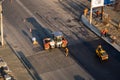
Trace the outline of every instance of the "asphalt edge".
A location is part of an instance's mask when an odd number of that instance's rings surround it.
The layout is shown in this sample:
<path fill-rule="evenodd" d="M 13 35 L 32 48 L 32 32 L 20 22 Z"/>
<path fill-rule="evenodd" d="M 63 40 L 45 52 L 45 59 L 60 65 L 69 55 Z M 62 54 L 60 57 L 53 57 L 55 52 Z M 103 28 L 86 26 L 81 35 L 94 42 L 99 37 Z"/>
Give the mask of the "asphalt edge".
<path fill-rule="evenodd" d="M 90 24 L 89 20 L 83 15 L 82 14 L 80 18 L 82 22 L 89 30 L 90 30 L 97 35 L 97 36 L 105 41 L 113 47 L 118 51 L 120 52 L 120 46 L 115 43 L 111 43 L 112 39 L 109 37 L 101 37 L 101 35 L 100 30 L 99 30 L 92 24 Z"/>
<path fill-rule="evenodd" d="M 20 56 L 10 44 L 6 41 L 6 43 L 13 52 L 13 54 L 14 52 L 17 58 L 18 58 L 25 68 L 30 76 L 31 76 L 33 80 L 37 80 L 30 70 L 28 66 L 26 65 L 24 61 Z"/>

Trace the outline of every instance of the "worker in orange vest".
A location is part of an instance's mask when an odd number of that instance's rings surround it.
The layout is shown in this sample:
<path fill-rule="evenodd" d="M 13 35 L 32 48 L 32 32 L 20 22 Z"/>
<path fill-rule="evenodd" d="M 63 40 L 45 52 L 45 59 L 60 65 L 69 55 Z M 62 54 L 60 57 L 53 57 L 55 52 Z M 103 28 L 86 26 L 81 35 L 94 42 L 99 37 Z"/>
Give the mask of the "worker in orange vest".
<path fill-rule="evenodd" d="M 84 16 L 87 16 L 88 12 L 88 8 L 85 8 L 84 11 Z"/>
<path fill-rule="evenodd" d="M 65 51 L 66 54 L 64 55 L 68 56 L 69 52 L 68 48 L 66 46 Z"/>
<path fill-rule="evenodd" d="M 103 29 L 101 32 L 101 36 L 103 36 L 107 37 L 108 32 L 107 28 Z"/>

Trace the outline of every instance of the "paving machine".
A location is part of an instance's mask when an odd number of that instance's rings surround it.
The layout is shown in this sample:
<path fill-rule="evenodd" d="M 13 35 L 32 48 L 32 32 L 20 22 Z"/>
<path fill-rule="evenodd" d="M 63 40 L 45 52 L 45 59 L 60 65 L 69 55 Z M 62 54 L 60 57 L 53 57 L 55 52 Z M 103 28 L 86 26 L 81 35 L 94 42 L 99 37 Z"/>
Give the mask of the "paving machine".
<path fill-rule="evenodd" d="M 108 60 L 108 55 L 106 51 L 102 49 L 98 49 L 97 47 L 96 52 L 97 56 L 101 59 L 99 60 L 105 61 L 103 60 Z"/>

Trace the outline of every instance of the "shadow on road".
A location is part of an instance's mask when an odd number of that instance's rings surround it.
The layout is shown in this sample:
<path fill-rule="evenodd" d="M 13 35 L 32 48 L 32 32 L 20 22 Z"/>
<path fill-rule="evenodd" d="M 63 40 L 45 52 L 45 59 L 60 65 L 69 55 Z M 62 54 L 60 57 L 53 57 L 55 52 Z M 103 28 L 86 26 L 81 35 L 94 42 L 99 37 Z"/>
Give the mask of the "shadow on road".
<path fill-rule="evenodd" d="M 88 7 L 82 3 L 78 1 L 61 1 L 59 0 L 59 2 L 61 5 L 62 9 L 63 9 L 69 13 L 74 14 L 71 16 L 75 16 L 74 17 L 79 19 L 79 18 L 83 12 L 85 7 L 86 8 Z"/>
<path fill-rule="evenodd" d="M 78 75 L 75 75 L 74 78 L 74 80 L 85 80 L 85 79 Z"/>
<path fill-rule="evenodd" d="M 43 46 L 43 42 L 42 42 L 44 38 L 48 37 L 52 37 L 51 32 L 50 30 L 42 27 L 41 24 L 40 24 L 32 17 L 25 19 L 30 23 L 32 24 L 35 29 L 32 30 L 32 37 L 35 37 L 41 46 Z"/>
<path fill-rule="evenodd" d="M 100 80 L 105 79 L 113 80 L 115 78 L 117 80 L 119 79 L 119 77 L 118 73 L 120 73 L 120 70 L 114 70 L 120 67 L 120 63 L 119 65 L 120 59 L 119 60 L 120 54 L 115 50 L 108 44 L 102 40 L 100 39 L 97 40 L 95 40 L 91 41 L 79 43 L 72 45 L 69 46 L 70 53 L 70 57 L 71 57 L 81 66 L 94 78 L 96 79 L 94 80 Z M 101 63 L 101 62 L 98 56 L 96 55 L 95 50 L 97 46 L 100 42 L 101 45 L 103 45 L 103 47 L 107 52 L 109 55 L 109 60 Z M 107 76 L 111 76 L 111 78 L 109 79 Z M 102 76 L 105 75 L 106 75 L 106 76 Z M 113 64 L 114 62 L 114 66 Z"/>
<path fill-rule="evenodd" d="M 42 80 L 39 75 L 35 69 L 29 61 L 21 51 L 20 51 L 18 52 L 17 52 L 20 58 L 21 62 L 23 62 L 23 63 L 27 70 L 34 80 Z"/>
<path fill-rule="evenodd" d="M 32 40 L 30 36 L 28 35 L 26 31 L 22 30 L 23 33 L 26 37 L 27 35 L 27 37 L 32 43 Z"/>

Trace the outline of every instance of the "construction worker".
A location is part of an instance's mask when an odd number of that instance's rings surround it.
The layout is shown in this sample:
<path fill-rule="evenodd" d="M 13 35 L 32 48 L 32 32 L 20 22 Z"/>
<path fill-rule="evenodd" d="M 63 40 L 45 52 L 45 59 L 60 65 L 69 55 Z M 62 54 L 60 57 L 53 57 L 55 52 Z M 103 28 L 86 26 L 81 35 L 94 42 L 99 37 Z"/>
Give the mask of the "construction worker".
<path fill-rule="evenodd" d="M 84 15 L 85 17 L 88 13 L 88 8 L 85 8 L 84 11 Z"/>
<path fill-rule="evenodd" d="M 68 56 L 69 52 L 68 48 L 66 46 L 65 51 L 66 54 L 64 55 Z"/>
<path fill-rule="evenodd" d="M 103 50 L 101 45 L 98 45 L 97 49 L 99 52 Z"/>
<path fill-rule="evenodd" d="M 96 17 L 100 17 L 101 16 L 101 12 L 99 11 L 94 12 L 96 13 Z"/>
<path fill-rule="evenodd" d="M 112 37 L 112 43 L 115 43 L 116 39 L 117 40 L 116 36 L 112 36 L 111 39 Z"/>
<path fill-rule="evenodd" d="M 108 32 L 107 28 L 103 29 L 101 32 L 101 36 L 107 37 L 108 33 Z"/>

